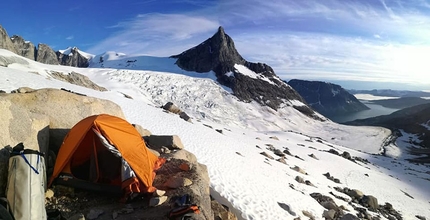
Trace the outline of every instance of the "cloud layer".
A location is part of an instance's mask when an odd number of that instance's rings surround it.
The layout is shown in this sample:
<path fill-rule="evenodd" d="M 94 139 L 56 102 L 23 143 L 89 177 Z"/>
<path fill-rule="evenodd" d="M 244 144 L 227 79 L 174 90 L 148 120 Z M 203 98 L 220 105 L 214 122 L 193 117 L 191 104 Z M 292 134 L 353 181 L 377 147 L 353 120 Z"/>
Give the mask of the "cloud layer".
<path fill-rule="evenodd" d="M 423 0 L 410 1 L 402 0 L 327 0 L 323 1 L 315 0 L 270 0 L 266 1 L 252 0 L 220 0 L 216 5 L 212 5 L 184 13 L 158 13 L 138 15 L 128 21 L 122 21 L 110 28 L 114 30 L 111 36 L 92 48 L 89 52 L 100 53 L 110 49 L 131 54 L 148 54 L 158 56 L 168 56 L 179 53 L 200 43 L 216 32 L 218 26 L 222 25 L 235 42 L 240 53 L 250 61 L 267 63 L 273 67 L 278 75 L 285 79 L 299 78 L 303 79 L 332 81 L 339 80 L 351 80 L 369 82 L 392 82 L 412 84 L 420 88 L 430 88 L 430 79 L 427 73 L 430 67 L 426 59 L 430 53 L 430 4 Z"/>

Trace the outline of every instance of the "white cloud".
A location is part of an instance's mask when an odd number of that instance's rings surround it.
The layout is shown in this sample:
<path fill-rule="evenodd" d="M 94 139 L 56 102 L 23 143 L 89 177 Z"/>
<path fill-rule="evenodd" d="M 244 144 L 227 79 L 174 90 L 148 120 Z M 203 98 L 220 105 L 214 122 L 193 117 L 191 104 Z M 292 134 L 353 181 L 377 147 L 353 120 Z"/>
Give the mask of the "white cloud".
<path fill-rule="evenodd" d="M 184 47 L 204 33 L 207 37 L 211 33 L 215 33 L 219 25 L 216 20 L 201 16 L 195 16 L 179 14 L 146 14 L 136 16 L 133 20 L 120 23 L 114 27 L 121 29 L 112 36 L 104 40 L 97 45 L 89 49 L 90 52 L 100 53 L 108 50 L 112 50 L 124 52 L 132 54 L 149 54 L 163 56 L 169 56 L 183 51 L 170 51 L 169 55 L 158 51 L 163 51 L 167 48 L 176 47 L 180 47 L 182 50 L 189 49 Z M 195 43 L 198 44 L 197 40 Z"/>
<path fill-rule="evenodd" d="M 72 35 L 67 37 L 66 36 L 66 40 L 70 40 L 74 39 L 74 36 Z"/>

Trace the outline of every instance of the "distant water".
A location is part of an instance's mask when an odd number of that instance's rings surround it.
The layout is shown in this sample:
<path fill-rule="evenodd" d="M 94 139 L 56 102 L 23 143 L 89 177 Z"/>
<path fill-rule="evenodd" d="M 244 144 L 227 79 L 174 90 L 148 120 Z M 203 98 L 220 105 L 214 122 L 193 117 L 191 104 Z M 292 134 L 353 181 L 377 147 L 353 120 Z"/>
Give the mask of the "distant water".
<path fill-rule="evenodd" d="M 390 114 L 400 109 L 387 108 L 377 104 L 372 104 L 367 101 L 359 100 L 365 105 L 371 109 L 367 110 L 366 110 L 354 113 L 344 115 L 334 116 L 330 117 L 331 120 L 340 123 L 351 121 L 358 119 L 363 119 L 373 117 Z"/>

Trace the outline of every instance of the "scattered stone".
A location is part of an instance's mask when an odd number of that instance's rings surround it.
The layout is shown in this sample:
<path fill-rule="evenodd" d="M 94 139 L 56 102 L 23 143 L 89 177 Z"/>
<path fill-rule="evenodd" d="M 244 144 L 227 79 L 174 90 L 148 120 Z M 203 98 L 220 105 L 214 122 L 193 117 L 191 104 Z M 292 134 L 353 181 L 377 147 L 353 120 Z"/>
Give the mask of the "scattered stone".
<path fill-rule="evenodd" d="M 281 150 L 277 149 L 275 149 L 274 152 L 274 154 L 281 157 L 285 156 L 285 155 Z"/>
<path fill-rule="evenodd" d="M 335 178 L 332 180 L 336 183 L 340 184 L 340 180 L 336 178 Z"/>
<path fill-rule="evenodd" d="M 295 216 L 296 216 L 296 213 L 295 212 L 291 210 L 290 206 L 287 204 L 278 202 L 278 205 L 290 214 L 290 215 Z"/>
<path fill-rule="evenodd" d="M 256 147 L 260 149 L 262 148 L 257 145 L 256 146 Z"/>
<path fill-rule="evenodd" d="M 52 189 L 48 189 L 45 193 L 45 198 L 49 200 L 53 198 L 54 196 L 54 191 Z"/>
<path fill-rule="evenodd" d="M 157 191 L 156 189 L 153 193 L 153 196 L 159 197 L 164 195 L 166 192 L 167 191 L 157 189 Z"/>
<path fill-rule="evenodd" d="M 305 183 L 306 185 L 311 186 L 315 186 L 308 180 L 306 180 Z"/>
<path fill-rule="evenodd" d="M 282 152 L 290 156 L 294 156 L 288 151 L 290 150 L 286 149 Z"/>
<path fill-rule="evenodd" d="M 169 148 L 162 146 L 160 149 L 161 153 L 166 154 L 172 153 L 171 152 L 171 150 Z"/>
<path fill-rule="evenodd" d="M 364 195 L 360 190 L 354 189 L 351 190 L 347 189 L 343 191 L 352 198 L 354 199 L 361 200 L 359 199 L 363 198 Z"/>
<path fill-rule="evenodd" d="M 178 108 L 180 107 L 178 107 L 171 102 L 167 102 L 164 106 L 162 106 L 163 109 L 171 112 L 176 114 L 180 114 L 182 111 Z"/>
<path fill-rule="evenodd" d="M 302 177 L 298 176 L 296 176 L 295 180 L 300 183 L 305 183 L 304 179 Z"/>
<path fill-rule="evenodd" d="M 424 217 L 419 215 L 414 216 L 420 220 L 426 220 L 426 217 Z"/>
<path fill-rule="evenodd" d="M 268 147 L 265 149 L 272 151 L 276 150 L 275 149 L 273 145 L 271 144 L 264 144 Z"/>
<path fill-rule="evenodd" d="M 315 218 L 311 213 L 305 210 L 302 210 L 303 215 L 304 215 L 310 219 L 310 220 L 314 220 Z"/>
<path fill-rule="evenodd" d="M 214 213 L 215 220 L 237 220 L 237 219 L 236 215 L 229 211 L 228 208 L 221 204 L 215 200 L 212 200 L 211 203 L 211 207 Z"/>
<path fill-rule="evenodd" d="M 67 220 L 85 220 L 85 218 L 84 214 L 80 213 L 78 213 L 68 218 Z"/>
<path fill-rule="evenodd" d="M 165 187 L 176 189 L 176 188 L 183 187 L 187 186 L 192 185 L 192 181 L 190 179 L 183 177 L 177 177 L 173 176 L 169 178 L 164 184 Z"/>
<path fill-rule="evenodd" d="M 279 138 L 275 136 L 268 137 L 271 139 L 278 140 L 279 140 Z"/>
<path fill-rule="evenodd" d="M 342 220 L 358 220 L 360 219 L 356 216 L 352 214 L 348 213 L 346 214 L 339 219 Z"/>
<path fill-rule="evenodd" d="M 191 122 L 191 118 L 184 112 L 180 112 L 182 113 L 179 113 L 180 118 L 188 122 Z"/>
<path fill-rule="evenodd" d="M 27 87 L 21 87 L 15 90 L 12 90 L 11 93 L 28 93 L 36 91 L 37 90 Z"/>
<path fill-rule="evenodd" d="M 344 151 L 341 156 L 345 158 L 346 159 L 351 160 L 352 158 L 349 152 L 345 151 Z"/>
<path fill-rule="evenodd" d="M 90 211 L 86 218 L 90 220 L 98 218 L 98 217 L 104 213 L 104 211 L 102 210 L 93 209 L 91 210 Z"/>
<path fill-rule="evenodd" d="M 335 218 L 336 212 L 335 210 L 324 210 L 323 215 L 324 218 L 329 220 L 333 220 Z"/>
<path fill-rule="evenodd" d="M 304 170 L 297 166 L 296 166 L 292 168 L 291 169 L 303 174 L 307 175 L 307 174 Z"/>
<path fill-rule="evenodd" d="M 239 155 L 243 157 L 244 157 L 241 153 L 237 152 L 235 153 Z"/>
<path fill-rule="evenodd" d="M 413 199 L 415 198 L 413 197 L 409 194 L 406 192 L 402 190 L 401 190 L 405 195 Z"/>
<path fill-rule="evenodd" d="M 209 125 L 205 124 L 202 124 L 205 126 L 212 129 L 213 127 Z"/>
<path fill-rule="evenodd" d="M 334 201 L 322 201 L 320 204 L 325 208 L 329 210 L 335 210 L 335 211 L 339 209 L 337 205 L 336 205 Z"/>
<path fill-rule="evenodd" d="M 223 134 L 223 130 L 221 129 L 215 129 L 218 133 Z"/>
<path fill-rule="evenodd" d="M 261 138 L 260 137 L 256 137 L 257 140 L 261 140 Z"/>
<path fill-rule="evenodd" d="M 164 203 L 166 200 L 167 202 L 167 196 L 162 196 L 160 197 L 152 197 L 149 202 L 149 206 L 151 207 L 155 207 L 160 205 Z"/>
<path fill-rule="evenodd" d="M 282 157 L 276 160 L 276 161 L 280 162 L 284 164 L 287 164 L 285 159 L 286 158 Z"/>
<path fill-rule="evenodd" d="M 308 155 L 308 156 L 317 160 L 320 160 L 313 154 L 312 154 Z"/>
<path fill-rule="evenodd" d="M 164 146 L 171 150 L 178 149 L 183 149 L 184 147 L 180 138 L 176 135 L 151 135 L 147 137 L 145 137 L 145 141 L 154 149 L 159 149 Z"/>
<path fill-rule="evenodd" d="M 333 149 L 331 149 L 327 152 L 337 155 L 340 155 L 339 152 Z"/>
<path fill-rule="evenodd" d="M 367 174 L 363 174 L 368 177 L 370 176 Z"/>
<path fill-rule="evenodd" d="M 305 160 L 303 159 L 297 155 L 294 156 L 294 157 L 303 161 Z"/>
<path fill-rule="evenodd" d="M 270 155 L 265 152 L 261 152 L 260 154 L 272 160 L 274 160 L 274 158 Z"/>
<path fill-rule="evenodd" d="M 369 207 L 370 210 L 375 212 L 377 211 L 379 207 L 378 202 L 376 197 L 369 195 L 364 195 L 362 199 L 361 198 L 361 203 L 366 206 Z"/>

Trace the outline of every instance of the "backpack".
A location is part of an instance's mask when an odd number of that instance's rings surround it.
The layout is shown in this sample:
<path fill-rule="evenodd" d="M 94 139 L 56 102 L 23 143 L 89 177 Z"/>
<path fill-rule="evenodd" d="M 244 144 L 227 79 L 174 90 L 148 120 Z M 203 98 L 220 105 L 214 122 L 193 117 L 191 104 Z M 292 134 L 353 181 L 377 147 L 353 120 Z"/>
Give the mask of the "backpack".
<path fill-rule="evenodd" d="M 16 220 L 34 220 L 47 219 L 45 207 L 46 174 L 45 168 L 44 155 L 38 151 L 29 149 L 24 149 L 24 145 L 21 143 L 13 148 L 9 161 L 8 179 L 6 191 L 6 195 L 13 215 Z"/>

